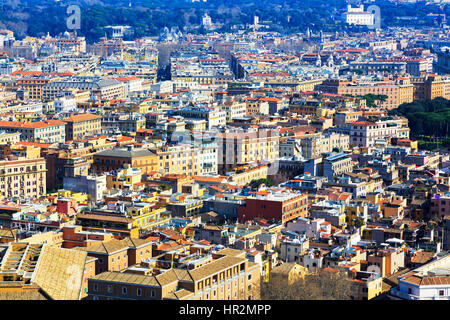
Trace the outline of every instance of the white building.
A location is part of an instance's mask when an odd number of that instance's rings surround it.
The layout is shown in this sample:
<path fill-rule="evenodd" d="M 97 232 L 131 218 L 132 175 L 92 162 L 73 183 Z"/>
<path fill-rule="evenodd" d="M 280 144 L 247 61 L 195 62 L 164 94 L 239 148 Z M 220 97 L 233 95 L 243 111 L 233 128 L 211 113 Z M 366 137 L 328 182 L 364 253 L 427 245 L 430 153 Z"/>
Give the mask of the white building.
<path fill-rule="evenodd" d="M 319 238 L 321 234 L 331 234 L 331 223 L 327 222 L 324 218 L 318 218 L 313 220 L 303 219 L 301 218 L 296 221 L 288 221 L 286 228 L 287 230 L 302 234 L 304 233 L 308 238 Z"/>
<path fill-rule="evenodd" d="M 345 21 L 347 24 L 352 25 L 369 26 L 374 25 L 374 14 L 369 12 L 364 11 L 364 5 L 361 5 L 355 8 L 348 4 L 347 11 L 344 15 Z"/>
<path fill-rule="evenodd" d="M 359 147 L 372 147 L 376 144 L 377 140 L 386 140 L 390 138 L 395 137 L 407 139 L 409 138 L 409 129 L 403 128 L 401 122 L 397 120 L 393 119 L 391 120 L 387 120 L 374 122 L 366 121 L 360 121 L 351 123 L 350 136 L 350 144 L 355 145 Z"/>
<path fill-rule="evenodd" d="M 208 29 L 212 27 L 212 21 L 210 16 L 209 16 L 206 12 L 202 18 L 202 24 L 205 29 Z"/>
<path fill-rule="evenodd" d="M 438 259 L 430 262 L 399 277 L 399 286 L 391 289 L 390 294 L 391 295 L 397 298 L 408 300 L 450 300 L 450 254 Z"/>
<path fill-rule="evenodd" d="M 240 118 L 245 116 L 246 114 L 246 105 L 244 102 L 232 101 L 226 101 L 222 103 L 224 104 L 219 105 L 220 110 L 225 112 L 226 114 L 226 121 L 229 122 L 233 121 L 234 118 Z"/>
<path fill-rule="evenodd" d="M 103 200 L 103 194 L 107 189 L 106 179 L 106 175 L 102 175 L 100 176 L 84 176 L 68 177 L 64 177 L 63 184 L 65 190 L 70 190 L 74 192 L 80 192 L 88 194 L 92 202 L 99 202 Z"/>
<path fill-rule="evenodd" d="M 77 111 L 77 106 L 76 99 L 71 97 L 63 96 L 65 97 L 60 97 L 54 100 L 54 105 L 55 111 L 56 113 L 65 112 L 73 112 Z"/>

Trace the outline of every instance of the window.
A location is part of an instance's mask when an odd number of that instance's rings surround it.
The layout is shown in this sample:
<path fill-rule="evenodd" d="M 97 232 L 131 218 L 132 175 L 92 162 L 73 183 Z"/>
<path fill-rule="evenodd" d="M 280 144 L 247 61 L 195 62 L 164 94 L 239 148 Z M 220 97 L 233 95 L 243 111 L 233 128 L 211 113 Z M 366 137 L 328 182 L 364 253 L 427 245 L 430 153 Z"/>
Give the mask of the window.
<path fill-rule="evenodd" d="M 439 296 L 444 296 L 444 290 L 439 290 Z"/>
<path fill-rule="evenodd" d="M 95 283 L 93 286 L 93 290 L 96 291 L 98 291 L 98 284 Z"/>
<path fill-rule="evenodd" d="M 126 287 L 122 287 L 122 294 L 125 295 L 127 294 L 127 288 Z"/>
<path fill-rule="evenodd" d="M 142 296 L 142 290 L 143 289 L 139 288 L 137 290 L 137 296 Z"/>
<path fill-rule="evenodd" d="M 150 293 L 151 297 L 154 297 L 155 295 L 155 291 L 153 290 L 152 289 Z"/>
<path fill-rule="evenodd" d="M 112 293 L 113 289 L 112 291 L 112 285 L 108 285 L 107 287 L 107 291 L 110 293 Z"/>

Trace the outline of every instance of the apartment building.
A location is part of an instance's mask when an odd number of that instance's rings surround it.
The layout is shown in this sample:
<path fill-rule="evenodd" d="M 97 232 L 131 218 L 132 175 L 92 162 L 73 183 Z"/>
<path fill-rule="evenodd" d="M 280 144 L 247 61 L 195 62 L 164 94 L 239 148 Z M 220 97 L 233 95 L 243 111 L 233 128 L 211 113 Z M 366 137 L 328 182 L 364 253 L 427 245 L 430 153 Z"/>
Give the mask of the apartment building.
<path fill-rule="evenodd" d="M 249 183 L 254 180 L 263 179 L 267 178 L 267 175 L 269 170 L 267 164 L 260 164 L 262 165 L 250 166 L 245 166 L 237 167 L 234 172 L 229 173 L 229 182 L 236 185 L 243 186 Z"/>
<path fill-rule="evenodd" d="M 22 199 L 30 198 L 37 199 L 46 194 L 46 163 L 44 158 L 32 158 L 9 156 L 6 159 L 0 160 L 0 181 L 1 199 L 10 199 L 14 197 Z"/>
<path fill-rule="evenodd" d="M 421 100 L 421 101 L 434 99 L 438 97 L 442 97 L 448 99 L 450 98 L 450 81 L 437 74 L 429 74 L 423 77 L 411 78 L 411 82 L 414 86 L 413 95 L 415 100 Z"/>
<path fill-rule="evenodd" d="M 382 285 L 383 281 L 383 277 L 373 272 L 357 271 L 353 277 L 348 279 L 350 282 L 351 294 L 350 298 L 353 300 L 370 300 L 376 297 L 381 294 L 383 290 Z"/>
<path fill-rule="evenodd" d="M 95 265 L 95 274 L 100 274 L 107 271 L 120 271 L 126 269 L 127 267 L 148 259 L 152 257 L 152 243 L 145 240 L 133 238 L 126 238 L 121 240 L 111 239 L 104 241 L 85 247 L 76 247 L 73 249 L 87 252 L 88 256 L 96 258 Z"/>
<path fill-rule="evenodd" d="M 159 167 L 158 155 L 147 149 L 135 149 L 130 146 L 125 149 L 119 149 L 119 148 L 100 151 L 93 156 L 93 169 L 95 173 L 101 173 L 110 171 L 123 169 L 126 164 L 130 165 L 132 168 L 139 169 L 144 174 L 152 172 L 159 172 L 160 166 Z"/>
<path fill-rule="evenodd" d="M 307 195 L 298 193 L 280 193 L 282 192 L 274 193 L 261 191 L 254 196 L 247 197 L 245 200 L 245 205 L 238 208 L 238 221 L 243 222 L 255 219 L 256 218 L 260 218 L 279 221 L 283 223 L 301 217 L 305 217 L 307 214 Z"/>
<path fill-rule="evenodd" d="M 0 145 L 8 144 L 10 145 L 14 145 L 20 141 L 21 132 L 0 132 Z"/>
<path fill-rule="evenodd" d="M 343 111 L 339 111 L 333 114 L 333 124 L 336 126 L 340 126 L 344 125 L 348 123 L 356 122 L 362 118 L 364 112 L 360 111 L 345 110 Z"/>
<path fill-rule="evenodd" d="M 392 120 L 382 120 L 377 122 L 365 121 L 360 121 L 351 123 L 350 136 L 350 144 L 355 145 L 359 147 L 373 147 L 377 141 L 384 140 L 384 141 L 388 140 L 393 137 L 400 138 L 409 138 L 409 129 L 403 125 L 396 122 Z M 403 135 L 400 137 L 399 135 Z"/>
<path fill-rule="evenodd" d="M 336 133 L 329 133 L 325 134 L 312 134 L 300 139 L 300 145 L 303 157 L 308 158 L 314 158 L 319 156 L 325 153 L 329 153 L 338 151 L 341 152 L 345 150 L 349 150 L 350 146 L 350 138 L 348 135 Z"/>
<path fill-rule="evenodd" d="M 134 113 L 129 114 L 119 113 L 109 113 L 102 116 L 101 125 L 103 129 L 110 128 L 116 128 L 122 132 L 128 132 L 132 133 L 136 132 L 141 129 L 145 129 L 146 125 L 146 119 L 143 115 Z"/>
<path fill-rule="evenodd" d="M 405 255 L 404 251 L 400 249 L 396 250 L 392 249 L 383 249 L 376 252 L 367 256 L 368 266 L 376 266 L 382 278 L 393 274 L 405 266 Z"/>
<path fill-rule="evenodd" d="M 431 210 L 431 215 L 439 215 L 437 216 L 444 218 L 442 217 L 450 216 L 450 193 L 442 196 L 438 195 L 435 195 L 431 200 L 431 204 L 430 212 Z"/>
<path fill-rule="evenodd" d="M 160 269 L 152 273 L 150 269 L 138 271 L 134 270 L 122 272 L 106 272 L 89 279 L 88 284 L 89 300 L 114 300 L 118 299 L 141 300 L 247 300 L 259 299 L 260 294 L 260 266 L 256 263 L 248 261 L 243 250 L 241 254 L 226 255 L 219 252 L 213 254 L 213 261 L 190 270 L 175 268 L 166 270 Z"/>
<path fill-rule="evenodd" d="M 295 262 L 300 262 L 300 255 L 308 252 L 309 248 L 309 243 L 310 243 L 308 239 L 286 239 L 280 243 L 280 251 L 279 258 L 284 261 L 288 263 Z"/>
<path fill-rule="evenodd" d="M 51 78 L 47 78 L 42 76 L 35 76 L 37 77 L 22 78 L 17 80 L 17 88 L 27 91 L 30 99 L 39 100 L 44 99 L 44 87 L 49 84 L 56 81 L 61 80 L 55 77 Z"/>
<path fill-rule="evenodd" d="M 268 115 L 269 113 L 269 103 L 261 98 L 256 98 L 248 97 L 244 99 L 244 100 L 246 104 L 246 115 L 249 116 L 264 115 Z"/>
<path fill-rule="evenodd" d="M 210 173 L 217 173 L 217 147 L 213 144 L 203 147 L 199 146 L 199 147 L 186 144 L 182 144 L 178 145 L 166 146 L 151 149 L 159 159 L 159 172 L 167 174 L 182 174 L 195 176 Z"/>
<path fill-rule="evenodd" d="M 186 107 L 181 109 L 176 113 L 186 119 L 202 120 L 206 120 L 206 126 L 208 130 L 212 129 L 214 127 L 220 127 L 226 125 L 226 113 L 218 108 L 216 107 Z"/>
<path fill-rule="evenodd" d="M 47 100 L 52 100 L 62 95 L 62 92 L 67 89 L 76 89 L 90 92 L 94 96 L 103 101 L 108 101 L 112 99 L 123 99 L 125 92 L 124 84 L 116 79 L 103 79 L 99 77 L 76 77 L 66 80 L 53 81 L 44 85 L 41 90 L 42 92 L 42 99 Z"/>
<path fill-rule="evenodd" d="M 328 179 L 330 182 L 334 176 L 338 176 L 344 173 L 350 172 L 353 170 L 353 166 L 352 161 L 350 156 L 344 153 L 340 153 L 331 155 L 323 159 L 323 173 Z"/>
<path fill-rule="evenodd" d="M 279 135 L 276 130 L 264 129 L 243 131 L 243 130 L 234 129 L 222 132 L 217 135 L 217 143 L 219 148 L 218 155 L 218 168 L 220 173 L 227 172 L 233 170 L 236 166 L 245 164 L 249 162 L 259 163 L 271 161 L 278 158 L 279 154 Z"/>
<path fill-rule="evenodd" d="M 140 187 L 143 186 L 142 179 L 142 173 L 139 169 L 131 168 L 126 164 L 123 166 L 126 168 L 119 170 L 110 172 L 106 174 L 106 188 L 110 190 L 114 189 L 134 191 L 141 189 Z"/>
<path fill-rule="evenodd" d="M 112 233 L 116 238 L 120 238 L 122 239 L 128 237 L 135 238 L 139 238 L 139 228 L 133 226 L 133 219 L 117 212 L 112 210 L 90 210 L 76 216 L 76 224 L 82 226 L 85 231 L 99 232 L 97 231 Z"/>
<path fill-rule="evenodd" d="M 61 142 L 65 142 L 65 129 L 66 123 L 62 121 L 58 120 L 43 120 L 45 121 L 29 122 L 7 121 L 0 121 L 0 129 L 6 132 L 11 133 L 19 132 L 22 141 L 27 141 L 49 143 Z"/>
<path fill-rule="evenodd" d="M 66 140 L 76 140 L 81 139 L 86 136 L 95 135 L 100 134 L 102 130 L 101 121 L 102 117 L 94 114 L 88 113 L 84 114 L 73 115 L 63 120 L 67 123 L 65 127 L 66 135 Z"/>
<path fill-rule="evenodd" d="M 386 95 L 387 97 L 385 101 L 379 101 L 378 104 L 381 108 L 392 109 L 397 108 L 400 104 L 412 102 L 414 97 L 413 92 L 413 85 L 408 78 L 399 78 L 395 81 L 391 80 L 387 81 L 359 82 L 352 82 L 333 79 L 326 80 L 320 85 L 316 85 L 316 90 L 324 92 L 342 95 L 363 96 L 368 94 L 381 95 Z"/>
<path fill-rule="evenodd" d="M 246 103 L 244 102 L 240 102 L 231 100 L 229 101 L 224 101 L 221 105 L 220 103 L 219 108 L 220 110 L 225 112 L 226 122 L 231 122 L 235 118 L 240 118 L 245 116 L 246 114 Z"/>

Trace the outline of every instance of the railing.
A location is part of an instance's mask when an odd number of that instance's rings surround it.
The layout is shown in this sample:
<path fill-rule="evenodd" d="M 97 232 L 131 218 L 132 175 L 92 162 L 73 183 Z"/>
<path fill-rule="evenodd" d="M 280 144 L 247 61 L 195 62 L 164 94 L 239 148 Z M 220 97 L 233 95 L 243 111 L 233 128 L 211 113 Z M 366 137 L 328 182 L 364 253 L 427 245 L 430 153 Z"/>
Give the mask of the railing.
<path fill-rule="evenodd" d="M 392 288 L 390 292 L 393 295 L 403 299 L 410 300 L 420 300 L 420 297 L 415 295 L 405 293 L 400 291 L 400 290 L 393 288 Z"/>

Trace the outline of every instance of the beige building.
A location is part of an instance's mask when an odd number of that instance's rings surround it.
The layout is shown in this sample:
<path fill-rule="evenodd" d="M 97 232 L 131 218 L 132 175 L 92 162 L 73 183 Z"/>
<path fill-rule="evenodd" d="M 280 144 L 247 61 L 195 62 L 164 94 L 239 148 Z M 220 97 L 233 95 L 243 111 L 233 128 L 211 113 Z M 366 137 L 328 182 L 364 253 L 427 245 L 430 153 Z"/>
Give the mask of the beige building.
<path fill-rule="evenodd" d="M 66 134 L 66 140 L 74 140 L 81 139 L 86 136 L 95 135 L 100 134 L 102 129 L 101 122 L 102 117 L 98 115 L 88 113 L 71 116 L 63 121 L 67 123 L 65 128 Z"/>
<path fill-rule="evenodd" d="M 229 183 L 234 184 L 241 186 L 245 185 L 249 183 L 254 180 L 263 179 L 267 178 L 268 168 L 268 164 L 261 164 L 253 167 L 247 166 L 237 167 L 232 173 L 229 177 Z"/>
<path fill-rule="evenodd" d="M 219 105 L 220 110 L 225 112 L 226 114 L 226 121 L 229 122 L 233 121 L 234 118 L 244 117 L 246 114 L 247 107 L 246 103 L 242 102 L 232 101 L 225 101 L 223 104 Z"/>
<path fill-rule="evenodd" d="M 413 85 L 408 78 L 399 78 L 396 80 L 361 82 L 353 82 L 334 79 L 325 80 L 321 85 L 316 86 L 316 90 L 324 92 L 342 95 L 363 96 L 368 94 L 381 95 L 387 96 L 386 100 L 377 102 L 380 107 L 387 109 L 397 108 L 401 103 L 408 103 L 413 101 Z"/>
<path fill-rule="evenodd" d="M 0 132 L 0 143 L 1 145 L 5 144 L 14 145 L 20 141 L 20 135 L 22 135 L 18 132 L 9 132 L 11 133 L 5 132 Z"/>
<path fill-rule="evenodd" d="M 160 173 L 163 174 L 174 174 L 197 175 L 201 175 L 202 166 L 200 166 L 201 160 L 201 156 L 202 148 L 194 148 L 189 145 L 177 145 L 173 146 L 164 146 L 159 148 L 151 149 L 158 156 Z"/>
<path fill-rule="evenodd" d="M 22 199 L 31 198 L 35 199 L 45 195 L 46 193 L 46 162 L 44 158 L 40 158 L 28 159 L 24 157 L 19 157 L 9 156 L 9 159 L 1 160 L 0 163 L 0 181 L 1 199 L 10 199 L 13 197 L 17 197 Z"/>
<path fill-rule="evenodd" d="M 119 299 L 136 300 L 238 300 L 260 299 L 260 266 L 256 263 L 249 262 L 243 250 L 241 254 L 225 255 L 220 252 L 213 254 L 213 261 L 190 270 L 184 269 L 172 268 L 164 271 L 159 269 L 148 269 L 142 268 L 140 272 L 135 268 L 124 272 L 105 272 L 88 279 L 88 300 L 115 300 Z"/>
<path fill-rule="evenodd" d="M 279 154 L 279 135 L 276 130 L 264 129 L 248 131 L 237 130 L 229 131 L 218 134 L 218 145 L 222 144 L 222 148 L 219 148 L 218 161 L 218 166 L 219 172 L 226 172 L 230 171 L 237 166 L 251 162 L 258 163 L 271 161 L 278 158 Z"/>
<path fill-rule="evenodd" d="M 269 114 L 269 103 L 260 99 L 254 98 L 247 98 L 246 100 L 245 98 L 246 106 L 246 115 L 249 116 L 261 115 L 265 115 Z"/>
<path fill-rule="evenodd" d="M 412 78 L 411 81 L 414 86 L 413 96 L 414 94 L 414 100 L 431 100 L 438 97 L 442 97 L 448 99 L 450 98 L 450 80 L 444 79 L 440 76 L 436 74 L 429 74 L 424 77 Z"/>

